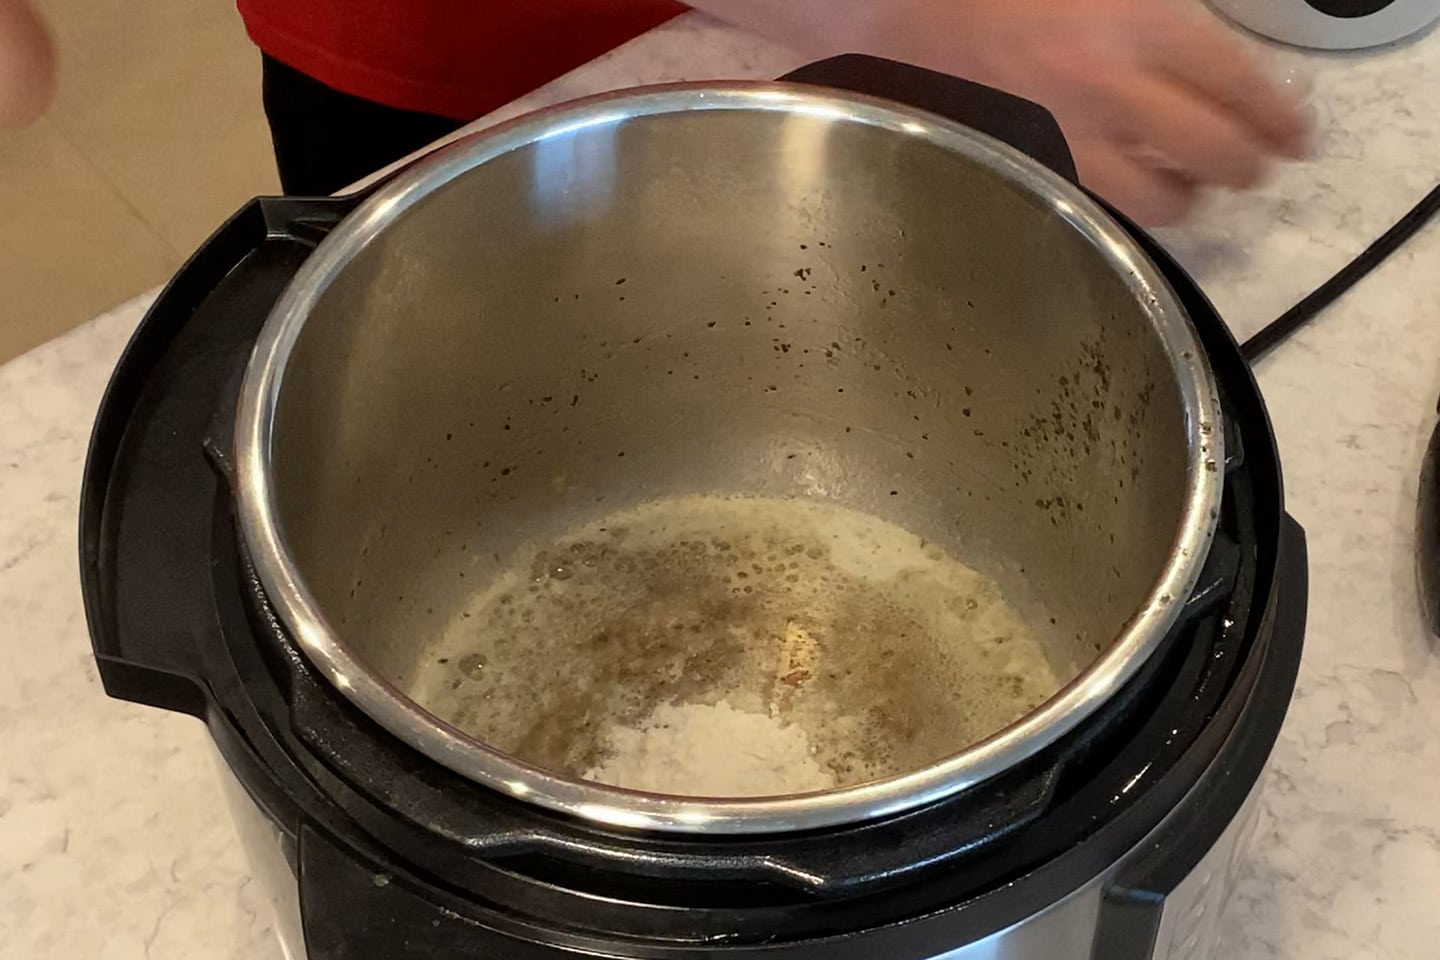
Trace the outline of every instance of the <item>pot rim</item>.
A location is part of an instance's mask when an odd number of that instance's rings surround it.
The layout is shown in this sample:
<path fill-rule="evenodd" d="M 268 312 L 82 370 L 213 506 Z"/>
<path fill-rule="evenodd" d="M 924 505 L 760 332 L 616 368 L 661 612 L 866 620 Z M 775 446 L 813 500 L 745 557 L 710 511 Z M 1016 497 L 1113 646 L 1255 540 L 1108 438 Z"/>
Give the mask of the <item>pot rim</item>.
<path fill-rule="evenodd" d="M 306 658 L 352 704 L 419 753 L 486 787 L 551 810 L 612 826 L 676 833 L 767 834 L 836 826 L 901 813 L 954 795 L 1011 768 L 1074 729 L 1122 687 L 1162 644 L 1198 580 L 1215 531 L 1223 486 L 1223 425 L 1217 388 L 1195 331 L 1162 275 L 1120 224 L 1081 189 L 1005 144 L 936 115 L 874 98 L 788 83 L 729 82 L 672 84 L 605 94 L 543 110 L 450 143 L 402 170 L 351 213 L 305 261 L 273 308 L 254 347 L 237 403 L 235 435 L 236 498 L 242 536 L 270 602 Z M 1140 608 L 1092 665 L 1028 715 L 944 761 L 900 776 L 821 793 L 782 797 L 714 799 L 659 795 L 571 779 L 514 759 L 435 716 L 365 666 L 327 620 L 289 552 L 279 521 L 271 468 L 271 435 L 285 368 L 309 314 L 334 279 L 372 239 L 422 198 L 487 161 L 545 139 L 636 118 L 693 110 L 775 111 L 873 126 L 959 154 L 1023 188 L 1095 245 L 1143 306 L 1172 366 L 1181 397 L 1188 450 L 1183 509 L 1166 562 Z"/>

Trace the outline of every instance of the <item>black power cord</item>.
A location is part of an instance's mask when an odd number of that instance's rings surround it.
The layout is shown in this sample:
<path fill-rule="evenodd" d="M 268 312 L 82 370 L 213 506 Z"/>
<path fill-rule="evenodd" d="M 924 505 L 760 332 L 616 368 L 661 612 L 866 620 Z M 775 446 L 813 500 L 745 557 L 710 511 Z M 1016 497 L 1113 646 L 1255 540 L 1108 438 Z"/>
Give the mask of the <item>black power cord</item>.
<path fill-rule="evenodd" d="M 1383 235 L 1333 277 L 1246 341 L 1241 348 L 1243 355 L 1253 365 L 1325 309 L 1382 263 L 1401 246 L 1423 228 L 1440 210 L 1440 185 L 1437 185 L 1427 196 Z"/>
<path fill-rule="evenodd" d="M 1245 342 L 1240 349 L 1252 366 L 1316 316 L 1371 272 L 1426 225 L 1440 210 L 1440 184 L 1390 229 L 1336 275 Z M 1437 426 L 1430 443 L 1419 485 L 1417 570 L 1422 604 L 1430 631 L 1440 638 L 1440 426 Z"/>

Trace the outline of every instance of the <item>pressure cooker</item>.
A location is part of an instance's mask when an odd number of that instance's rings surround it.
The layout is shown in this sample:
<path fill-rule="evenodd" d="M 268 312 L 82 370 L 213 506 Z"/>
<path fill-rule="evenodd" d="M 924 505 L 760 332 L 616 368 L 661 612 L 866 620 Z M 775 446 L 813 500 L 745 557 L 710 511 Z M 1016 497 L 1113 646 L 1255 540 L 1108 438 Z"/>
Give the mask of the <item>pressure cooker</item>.
<path fill-rule="evenodd" d="M 1284 512 L 1280 467 L 1263 402 L 1241 352 L 1201 291 L 1151 239 L 1081 190 L 1059 129 L 1039 107 L 972 84 L 885 62 L 847 56 L 768 84 L 677 85 L 613 94 L 548 110 L 444 147 L 355 197 L 257 199 L 224 224 L 166 287 L 127 346 L 100 407 L 86 467 L 81 523 L 83 590 L 97 664 L 109 695 L 195 716 L 207 724 L 253 869 L 272 897 L 289 957 L 357 957 L 1193 958 L 1213 955 L 1267 762 L 1296 680 L 1307 603 L 1304 534 Z M 690 709 L 762 734 L 743 744 L 733 725 L 679 748 L 690 781 L 641 781 L 614 766 L 621 742 L 672 745 Z M 804 747 L 756 767 L 786 737 Z"/>

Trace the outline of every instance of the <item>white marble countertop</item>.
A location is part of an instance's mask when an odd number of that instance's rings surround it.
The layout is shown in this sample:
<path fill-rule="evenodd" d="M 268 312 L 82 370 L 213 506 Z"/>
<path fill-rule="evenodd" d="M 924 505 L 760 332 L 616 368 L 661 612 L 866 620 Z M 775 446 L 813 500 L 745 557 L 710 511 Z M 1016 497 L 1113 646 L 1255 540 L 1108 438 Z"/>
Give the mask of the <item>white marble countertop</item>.
<path fill-rule="evenodd" d="M 1440 645 L 1422 629 L 1413 577 L 1414 505 L 1420 458 L 1440 392 L 1440 225 L 1435 225 L 1308 330 L 1262 365 L 1260 378 L 1274 418 L 1286 469 L 1290 510 L 1310 532 L 1312 596 L 1306 654 L 1295 701 L 1274 757 L 1258 838 L 1232 906 L 1226 960 L 1427 960 L 1440 954 Z M 106 699 L 96 678 L 81 608 L 75 545 L 79 479 L 90 423 L 107 376 L 149 300 L 142 297 L 0 368 L 0 960 L 278 960 L 268 912 L 248 873 L 224 808 L 201 724 Z M 1321 159 L 1285 170 L 1258 195 L 1217 199 L 1194 224 L 1163 236 L 1243 337 L 1331 275 L 1440 179 L 1440 33 L 1405 47 L 1351 57 L 1284 55 L 1313 65 L 1325 127 Z M 557 82 L 505 112 L 636 82 L 774 76 L 800 62 L 793 54 L 691 16 L 646 36 Z"/>

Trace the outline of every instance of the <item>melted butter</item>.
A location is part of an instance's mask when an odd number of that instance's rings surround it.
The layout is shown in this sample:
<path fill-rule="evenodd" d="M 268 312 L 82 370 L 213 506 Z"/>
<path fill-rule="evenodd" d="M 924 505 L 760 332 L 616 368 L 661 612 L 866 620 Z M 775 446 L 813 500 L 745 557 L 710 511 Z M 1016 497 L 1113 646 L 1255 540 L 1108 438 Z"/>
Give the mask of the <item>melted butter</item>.
<path fill-rule="evenodd" d="M 1029 712 L 1061 686 L 1039 636 L 991 580 L 899 526 L 838 506 L 814 501 L 696 496 L 652 501 L 531 548 L 464 607 L 427 652 L 408 692 L 428 710 L 519 759 L 576 777 L 598 769 L 639 769 L 613 754 L 629 740 L 616 732 L 641 728 L 662 708 L 717 704 L 798 728 L 827 781 L 842 787 L 917 770 L 959 752 Z M 727 764 L 724 751 L 701 759 L 704 764 Z M 690 793 L 683 780 L 667 779 L 675 793 Z M 754 794 L 736 783 L 733 796 Z M 734 751 L 759 749 L 737 742 Z"/>

